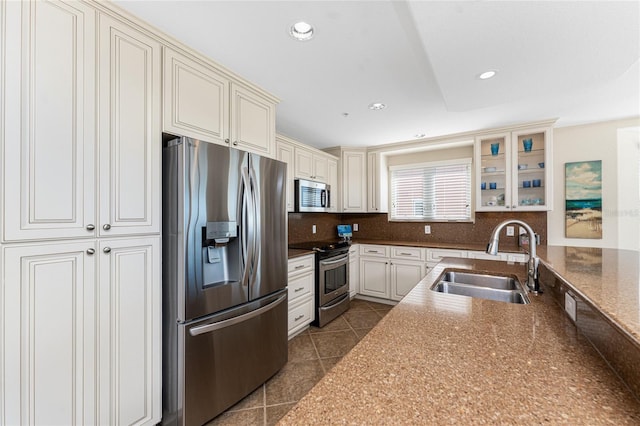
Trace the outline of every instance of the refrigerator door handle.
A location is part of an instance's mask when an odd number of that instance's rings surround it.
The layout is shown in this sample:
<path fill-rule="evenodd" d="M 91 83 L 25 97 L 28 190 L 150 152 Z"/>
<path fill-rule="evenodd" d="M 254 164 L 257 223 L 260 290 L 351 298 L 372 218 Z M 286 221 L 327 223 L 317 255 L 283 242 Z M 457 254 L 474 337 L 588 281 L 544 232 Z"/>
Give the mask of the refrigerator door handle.
<path fill-rule="evenodd" d="M 260 203 L 259 197 L 260 197 L 259 189 L 256 188 L 257 180 L 253 166 L 248 169 L 249 175 L 249 182 L 251 185 L 251 192 L 253 206 L 252 213 L 252 223 L 253 237 L 250 243 L 252 246 L 252 256 L 251 260 L 252 264 L 252 269 L 255 268 L 258 261 L 258 256 L 260 256 L 260 251 L 258 245 L 258 235 L 260 235 L 259 222 L 258 218 L 260 217 L 258 210 Z M 252 274 L 252 282 L 256 277 Z"/>
<path fill-rule="evenodd" d="M 242 251 L 244 263 L 243 273 L 241 282 L 243 286 L 248 286 L 249 277 L 251 265 L 253 261 L 253 247 L 254 233 L 253 229 L 254 213 L 253 198 L 251 195 L 251 188 L 249 176 L 247 167 L 242 167 L 242 187 L 243 192 L 242 213 Z"/>
<path fill-rule="evenodd" d="M 190 335 L 195 336 L 223 329 L 230 326 L 246 321 L 274 308 L 287 299 L 287 294 L 285 293 L 274 301 L 262 307 L 255 310 L 239 316 L 231 318 L 211 324 L 194 327 L 189 330 Z"/>

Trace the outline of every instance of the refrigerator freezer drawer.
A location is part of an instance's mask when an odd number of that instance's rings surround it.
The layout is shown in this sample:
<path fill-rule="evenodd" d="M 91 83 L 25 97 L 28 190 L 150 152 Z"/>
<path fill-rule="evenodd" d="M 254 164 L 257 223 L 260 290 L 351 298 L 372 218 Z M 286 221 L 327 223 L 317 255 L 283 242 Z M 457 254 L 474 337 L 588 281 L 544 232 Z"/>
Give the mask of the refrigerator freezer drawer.
<path fill-rule="evenodd" d="M 212 323 L 207 320 L 180 326 L 184 341 L 185 359 L 189 361 L 184 363 L 184 383 L 183 418 L 181 424 L 188 425 L 202 425 L 236 403 L 263 383 L 278 371 L 287 362 L 287 298 L 285 289 L 277 297 L 258 309 L 235 317 Z"/>

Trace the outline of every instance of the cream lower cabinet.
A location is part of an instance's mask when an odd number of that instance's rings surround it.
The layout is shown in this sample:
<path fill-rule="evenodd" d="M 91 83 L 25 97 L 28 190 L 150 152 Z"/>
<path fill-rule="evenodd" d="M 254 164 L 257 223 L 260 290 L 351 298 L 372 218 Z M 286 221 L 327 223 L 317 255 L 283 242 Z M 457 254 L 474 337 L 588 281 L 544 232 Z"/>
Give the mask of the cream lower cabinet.
<path fill-rule="evenodd" d="M 390 293 L 389 262 L 388 258 L 378 258 L 360 257 L 360 280 L 359 293 L 363 295 L 386 299 L 390 299 Z"/>
<path fill-rule="evenodd" d="M 359 244 L 354 244 L 350 246 L 349 253 L 349 289 L 350 297 L 352 298 L 359 292 L 360 280 L 360 273 L 359 250 Z"/>
<path fill-rule="evenodd" d="M 3 338 L 1 372 L 3 418 L 4 424 L 157 424 L 161 418 L 160 313 L 160 236 L 148 238 L 95 241 L 2 246 L 2 278 L 4 285 L 0 319 L 0 328 Z"/>
<path fill-rule="evenodd" d="M 98 348 L 96 300 L 98 287 L 95 277 L 96 267 L 96 246 L 95 239 L 81 242 L 2 247 L 2 270 L 3 290 L 0 320 L 1 324 L 2 346 L 0 380 L 2 404 L 2 424 L 12 425 L 56 424 L 60 425 L 97 424 Z"/>
<path fill-rule="evenodd" d="M 360 244 L 360 267 L 359 294 L 391 300 L 401 300 L 426 274 L 425 249 L 417 247 L 393 246 L 387 246 Z"/>
<path fill-rule="evenodd" d="M 425 249 L 417 247 L 393 246 L 389 248 L 390 250 L 390 299 L 399 301 L 411 291 L 415 286 L 426 274 L 425 253 Z"/>
<path fill-rule="evenodd" d="M 360 244 L 360 274 L 359 293 L 363 295 L 368 296 L 386 299 L 390 299 L 390 270 L 389 247 L 380 245 Z"/>
<path fill-rule="evenodd" d="M 105 240 L 100 242 L 98 249 L 99 281 L 97 305 L 99 310 L 98 324 L 99 344 L 98 356 L 99 398 L 99 422 L 106 425 L 153 425 L 161 420 L 161 323 L 160 237 L 149 237 L 139 239 Z"/>
<path fill-rule="evenodd" d="M 306 328 L 315 319 L 314 309 L 315 299 L 315 255 L 312 254 L 296 258 L 290 259 L 288 263 L 288 336 L 291 338 Z"/>

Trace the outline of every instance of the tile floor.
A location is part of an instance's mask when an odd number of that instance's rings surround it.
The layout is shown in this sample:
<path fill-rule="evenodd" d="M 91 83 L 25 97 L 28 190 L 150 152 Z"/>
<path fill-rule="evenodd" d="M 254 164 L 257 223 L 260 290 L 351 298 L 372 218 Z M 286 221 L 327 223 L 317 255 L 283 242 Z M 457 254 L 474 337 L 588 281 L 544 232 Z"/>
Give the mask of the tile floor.
<path fill-rule="evenodd" d="M 208 423 L 207 426 L 222 425 L 273 425 L 291 409 L 327 372 L 364 337 L 393 306 L 357 299 L 352 299 L 349 310 L 323 328 L 311 327 L 289 341 L 289 362 L 271 379 L 237 404 Z"/>

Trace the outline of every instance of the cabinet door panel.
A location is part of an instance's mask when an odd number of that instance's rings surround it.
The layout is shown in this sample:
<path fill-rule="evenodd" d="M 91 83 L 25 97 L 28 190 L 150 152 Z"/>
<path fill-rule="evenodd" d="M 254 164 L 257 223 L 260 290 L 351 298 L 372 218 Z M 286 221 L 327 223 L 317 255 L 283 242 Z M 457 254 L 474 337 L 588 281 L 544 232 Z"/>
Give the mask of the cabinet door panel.
<path fill-rule="evenodd" d="M 295 150 L 295 177 L 297 178 L 312 179 L 313 173 L 313 156 L 311 151 L 302 148 L 296 147 Z"/>
<path fill-rule="evenodd" d="M 343 210 L 349 212 L 366 212 L 366 161 L 364 152 L 344 152 L 343 157 Z"/>
<path fill-rule="evenodd" d="M 34 246 L 15 246 L 3 249 L 2 255 L 4 288 L 0 319 L 0 329 L 3 337 L 0 393 L 4 410 L 3 420 L 8 424 L 96 424 L 94 401 L 96 393 L 95 344 L 95 296 L 94 259 L 84 252 L 88 249 L 96 249 L 93 242 L 46 245 Z"/>
<path fill-rule="evenodd" d="M 313 179 L 319 181 L 327 183 L 328 179 L 328 159 L 323 156 L 313 155 Z"/>
<path fill-rule="evenodd" d="M 293 145 L 287 143 L 279 140 L 276 140 L 276 159 L 285 162 L 287 165 L 286 196 L 287 211 L 294 212 L 294 149 Z"/>
<path fill-rule="evenodd" d="M 360 258 L 360 294 L 382 298 L 389 298 L 388 262 L 388 259 Z"/>
<path fill-rule="evenodd" d="M 4 110 L 3 131 L 4 154 L 2 171 L 4 207 L 4 240 L 13 240 L 86 237 L 95 235 L 85 229 L 85 225 L 94 223 L 94 175 L 95 87 L 94 43 L 95 11 L 80 2 L 25 2 L 6 3 L 6 55 L 4 65 L 4 104 L 11 107 Z"/>
<path fill-rule="evenodd" d="M 164 130 L 171 133 L 199 138 L 211 142 L 226 145 L 229 137 L 229 120 L 228 116 L 229 106 L 229 80 L 213 70 L 187 58 L 172 50 L 165 48 L 164 67 Z"/>
<path fill-rule="evenodd" d="M 337 160 L 329 159 L 327 169 L 327 182 L 330 186 L 330 205 L 329 212 L 338 212 L 338 202 L 340 195 L 340 189 L 338 183 L 338 164 Z"/>
<path fill-rule="evenodd" d="M 142 33 L 118 21 L 105 16 L 100 18 L 100 234 L 110 235 L 160 232 L 160 147 L 161 143 L 160 120 L 160 44 Z M 105 225 L 110 226 L 108 230 L 103 229 Z"/>
<path fill-rule="evenodd" d="M 103 379 L 100 385 L 100 417 L 103 424 L 156 424 L 160 419 L 160 351 L 160 285 L 159 270 L 160 266 L 159 237 L 141 239 L 109 240 L 101 242 L 99 250 L 100 304 L 100 369 Z"/>
<path fill-rule="evenodd" d="M 405 262 L 392 260 L 391 273 L 391 299 L 396 300 L 400 300 L 413 289 L 418 282 L 425 276 L 425 266 L 423 262 Z"/>
<path fill-rule="evenodd" d="M 273 156 L 275 141 L 275 107 L 274 103 L 269 101 L 251 90 L 235 84 L 231 84 L 231 140 L 237 148 L 258 153 L 262 155 Z"/>

